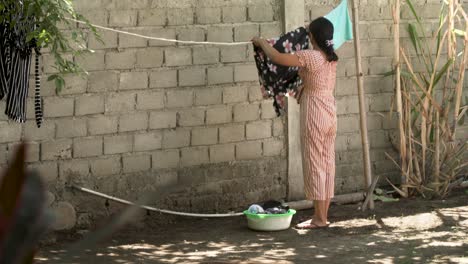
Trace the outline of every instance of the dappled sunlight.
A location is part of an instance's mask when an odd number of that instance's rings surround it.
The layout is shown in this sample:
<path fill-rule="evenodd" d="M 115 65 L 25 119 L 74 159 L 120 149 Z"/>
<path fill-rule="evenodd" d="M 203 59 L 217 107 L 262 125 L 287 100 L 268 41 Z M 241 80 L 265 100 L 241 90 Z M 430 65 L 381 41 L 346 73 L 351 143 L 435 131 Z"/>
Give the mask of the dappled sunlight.
<path fill-rule="evenodd" d="M 393 217 L 383 218 L 382 220 L 385 225 L 394 228 L 402 230 L 410 229 L 421 230 L 426 230 L 435 228 L 441 226 L 443 223 L 442 219 L 434 213 L 421 213 L 423 214 L 418 214 L 410 216 L 400 217 Z"/>

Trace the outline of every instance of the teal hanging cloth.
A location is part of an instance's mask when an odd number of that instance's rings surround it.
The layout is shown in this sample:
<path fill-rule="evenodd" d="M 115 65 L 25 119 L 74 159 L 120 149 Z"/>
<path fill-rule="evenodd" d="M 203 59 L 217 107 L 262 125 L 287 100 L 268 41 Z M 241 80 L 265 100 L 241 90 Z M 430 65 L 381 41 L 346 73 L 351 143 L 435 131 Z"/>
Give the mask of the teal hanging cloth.
<path fill-rule="evenodd" d="M 340 48 L 346 41 L 353 39 L 353 26 L 349 15 L 348 4 L 348 0 L 343 0 L 339 6 L 338 6 L 328 14 L 324 17 L 331 21 L 334 27 L 334 49 L 336 50 Z"/>

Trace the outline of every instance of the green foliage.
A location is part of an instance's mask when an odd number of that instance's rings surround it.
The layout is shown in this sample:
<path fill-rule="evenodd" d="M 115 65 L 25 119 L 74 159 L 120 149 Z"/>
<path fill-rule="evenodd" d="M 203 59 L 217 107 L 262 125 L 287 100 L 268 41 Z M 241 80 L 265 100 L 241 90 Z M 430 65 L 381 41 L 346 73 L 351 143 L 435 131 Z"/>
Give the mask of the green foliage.
<path fill-rule="evenodd" d="M 75 11 L 71 0 L 23 0 L 24 6 L 20 6 L 18 0 L 4 0 L 0 6 L 0 11 L 4 11 L 0 14 L 0 19 L 1 23 L 8 22 L 13 26 L 22 24 L 21 22 L 34 21 L 36 25 L 35 30 L 27 34 L 27 41 L 36 41 L 39 48 L 48 50 L 55 63 L 54 67 L 58 73 L 50 76 L 47 80 L 55 82 L 57 90 L 63 89 L 65 83 L 64 79 L 64 75 L 69 74 L 86 73 L 73 59 L 74 58 L 88 52 L 92 52 L 84 44 L 87 38 L 88 30 L 99 40 L 101 40 L 95 28 L 91 25 L 87 19 Z M 76 23 L 69 20 L 71 19 L 81 20 L 86 22 L 86 29 L 77 27 Z M 22 10 L 25 14 L 21 21 L 16 21 L 15 16 Z"/>

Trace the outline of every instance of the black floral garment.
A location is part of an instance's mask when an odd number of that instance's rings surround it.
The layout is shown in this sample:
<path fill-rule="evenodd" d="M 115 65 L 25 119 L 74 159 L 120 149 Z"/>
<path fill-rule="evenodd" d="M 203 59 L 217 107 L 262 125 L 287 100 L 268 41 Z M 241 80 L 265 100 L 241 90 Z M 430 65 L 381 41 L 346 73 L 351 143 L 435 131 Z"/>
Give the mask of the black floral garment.
<path fill-rule="evenodd" d="M 274 100 L 273 105 L 278 116 L 284 111 L 285 101 L 285 96 L 295 96 L 298 90 L 298 88 L 302 86 L 302 81 L 298 74 L 299 67 L 288 67 L 275 64 L 266 56 L 261 48 L 254 47 L 255 52 L 254 56 L 258 70 L 262 93 L 265 98 L 273 98 Z M 309 39 L 307 31 L 304 27 L 300 27 L 300 28 L 282 35 L 278 38 L 268 39 L 268 43 L 281 53 L 292 53 L 309 48 Z"/>

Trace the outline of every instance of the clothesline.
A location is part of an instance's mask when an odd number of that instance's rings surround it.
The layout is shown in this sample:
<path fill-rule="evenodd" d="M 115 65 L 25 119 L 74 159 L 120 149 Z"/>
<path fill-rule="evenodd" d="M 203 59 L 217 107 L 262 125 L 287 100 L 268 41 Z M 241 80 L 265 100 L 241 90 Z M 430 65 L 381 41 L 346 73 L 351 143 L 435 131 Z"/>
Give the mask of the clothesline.
<path fill-rule="evenodd" d="M 212 42 L 190 41 L 180 40 L 155 37 L 139 34 L 126 31 L 119 30 L 102 26 L 93 24 L 91 24 L 93 27 L 122 34 L 138 37 L 151 40 L 155 40 L 169 42 L 186 44 L 199 45 L 214 45 L 231 46 L 242 45 L 251 44 L 251 42 Z M 70 18 L 67 18 L 68 20 L 76 22 L 80 24 L 84 24 L 86 25 L 87 23 L 83 21 Z"/>

